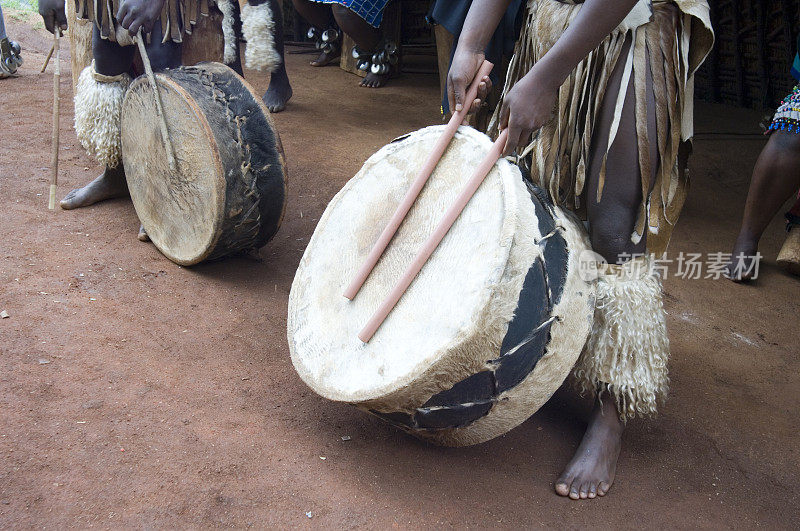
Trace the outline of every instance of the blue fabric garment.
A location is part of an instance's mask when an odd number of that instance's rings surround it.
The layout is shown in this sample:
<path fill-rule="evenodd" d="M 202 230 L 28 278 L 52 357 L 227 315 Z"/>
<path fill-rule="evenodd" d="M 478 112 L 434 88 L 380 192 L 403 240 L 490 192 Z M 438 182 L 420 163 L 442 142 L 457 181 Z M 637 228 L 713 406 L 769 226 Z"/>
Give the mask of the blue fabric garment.
<path fill-rule="evenodd" d="M 496 65 L 490 77 L 495 86 L 500 81 L 497 72 L 501 65 L 504 56 L 509 57 L 513 54 L 514 47 L 519 34 L 518 19 L 523 6 L 522 0 L 512 0 L 490 41 L 485 50 L 485 58 Z M 463 25 L 472 2 L 472 0 L 435 0 L 429 15 L 433 22 L 441 25 L 454 35 L 456 43 L 460 35 Z M 442 111 L 445 115 L 450 111 L 445 89 L 445 93 L 442 103 Z M 454 45 L 450 58 L 451 63 L 455 50 Z"/>
<path fill-rule="evenodd" d="M 338 4 L 346 7 L 358 15 L 371 25 L 376 28 L 380 27 L 384 10 L 390 0 L 311 0 L 315 2 L 327 4 Z"/>

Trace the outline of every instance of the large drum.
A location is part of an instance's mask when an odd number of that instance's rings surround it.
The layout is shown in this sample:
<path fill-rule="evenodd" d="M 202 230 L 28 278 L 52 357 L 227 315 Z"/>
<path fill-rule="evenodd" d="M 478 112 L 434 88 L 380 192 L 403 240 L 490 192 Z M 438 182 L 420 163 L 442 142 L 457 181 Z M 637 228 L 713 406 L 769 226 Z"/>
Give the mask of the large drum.
<path fill-rule="evenodd" d="M 570 214 L 552 206 L 538 191 L 525 183 L 518 168 L 504 159 L 498 162 L 403 297 L 369 343 L 362 343 L 356 336 L 402 274 L 492 144 L 486 135 L 462 126 L 380 261 L 352 303 L 342 295 L 404 194 L 443 128 L 437 125 L 402 137 L 377 152 L 331 201 L 319 223 L 299 265 L 289 298 L 288 337 L 293 364 L 303 380 L 315 391 L 328 399 L 352 403 L 419 437 L 444 445 L 474 445 L 505 433 L 536 412 L 565 380 L 587 339 L 592 323 L 595 284 L 578 270 L 581 253 L 590 248 L 583 225 Z"/>
<path fill-rule="evenodd" d="M 189 265 L 235 252 L 259 248 L 275 235 L 282 220 L 286 201 L 284 156 L 280 140 L 268 111 L 261 99 L 246 82 L 231 69 L 219 63 L 205 63 L 191 67 L 184 67 L 155 74 L 178 167 L 174 174 L 170 169 L 160 129 L 160 122 L 152 88 L 146 76 L 137 77 L 128 90 L 123 103 L 121 126 L 122 157 L 129 190 L 139 219 L 153 242 L 163 254 L 178 264 Z"/>

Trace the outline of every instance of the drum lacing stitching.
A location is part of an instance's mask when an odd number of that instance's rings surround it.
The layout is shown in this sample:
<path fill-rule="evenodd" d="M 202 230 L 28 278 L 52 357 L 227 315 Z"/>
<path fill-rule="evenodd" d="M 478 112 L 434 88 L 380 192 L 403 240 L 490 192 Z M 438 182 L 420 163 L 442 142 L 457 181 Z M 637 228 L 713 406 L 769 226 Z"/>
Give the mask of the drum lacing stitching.
<path fill-rule="evenodd" d="M 535 244 L 541 247 L 543 243 L 554 236 L 558 233 L 563 233 L 567 230 L 561 225 L 556 225 L 552 231 L 538 240 L 534 240 Z M 544 280 L 547 290 L 548 302 L 552 308 L 554 305 L 553 296 L 549 276 L 545 270 Z M 550 319 L 554 319 L 560 323 L 563 319 L 559 316 L 555 316 Z"/>
<path fill-rule="evenodd" d="M 204 71 L 200 71 L 200 79 L 209 90 L 215 100 L 223 104 L 227 120 L 236 139 L 235 143 L 240 151 L 244 162 L 240 166 L 243 183 L 248 191 L 246 195 L 252 202 L 250 206 L 246 211 L 242 210 L 234 223 L 234 227 L 238 233 L 243 226 L 247 225 L 247 231 L 251 239 L 257 236 L 260 225 L 260 212 L 258 208 L 260 200 L 260 194 L 256 186 L 256 174 L 252 171 L 250 146 L 243 140 L 242 129 L 242 124 L 247 121 L 247 117 L 235 114 L 230 107 L 230 100 L 224 92 L 218 89 L 212 75 Z M 242 245 L 231 247 L 237 250 L 247 247 L 244 239 Z M 248 180 L 244 178 L 248 174 L 252 177 Z"/>

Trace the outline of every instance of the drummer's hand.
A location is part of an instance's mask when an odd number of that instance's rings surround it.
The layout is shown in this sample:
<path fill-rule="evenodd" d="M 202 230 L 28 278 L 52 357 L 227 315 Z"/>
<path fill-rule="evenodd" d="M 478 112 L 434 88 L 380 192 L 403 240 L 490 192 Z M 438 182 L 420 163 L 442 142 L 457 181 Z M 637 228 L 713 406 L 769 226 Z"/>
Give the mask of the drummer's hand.
<path fill-rule="evenodd" d="M 146 33 L 151 31 L 156 21 L 160 16 L 165 0 L 122 0 L 116 18 L 122 27 L 128 30 L 131 35 L 136 35 L 141 27 Z"/>
<path fill-rule="evenodd" d="M 508 137 L 503 154 L 507 156 L 512 154 L 517 147 L 527 145 L 532 134 L 553 118 L 553 113 L 556 103 L 560 82 L 538 71 L 535 66 L 505 95 L 501 109 L 499 125 L 500 130 L 508 128 Z"/>
<path fill-rule="evenodd" d="M 39 0 L 38 5 L 39 13 L 43 18 L 46 30 L 54 34 L 56 26 L 62 31 L 67 30 L 67 19 L 65 11 L 65 4 L 64 0 Z"/>
<path fill-rule="evenodd" d="M 474 52 L 457 48 L 448 75 L 447 84 L 449 105 L 451 112 L 459 112 L 469 102 L 465 102 L 467 88 L 471 83 L 485 58 L 483 52 Z M 470 107 L 468 113 L 476 112 L 491 90 L 492 84 L 488 76 L 485 76 L 481 82 L 476 99 L 469 103 Z"/>

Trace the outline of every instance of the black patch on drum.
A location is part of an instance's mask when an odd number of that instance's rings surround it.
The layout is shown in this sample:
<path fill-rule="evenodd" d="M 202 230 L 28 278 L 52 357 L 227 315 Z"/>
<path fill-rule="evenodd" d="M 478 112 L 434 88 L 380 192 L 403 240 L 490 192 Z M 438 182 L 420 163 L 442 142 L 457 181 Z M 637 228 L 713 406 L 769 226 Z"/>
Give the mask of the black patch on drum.
<path fill-rule="evenodd" d="M 410 137 L 411 133 L 408 133 L 397 137 L 390 142 L 392 144 L 396 143 L 401 142 Z"/>
<path fill-rule="evenodd" d="M 567 274 L 569 253 L 566 242 L 560 231 L 556 231 L 548 238 L 539 244 L 543 247 L 543 255 L 545 260 L 547 275 L 547 281 L 549 288 L 551 302 L 553 306 L 559 303 L 565 285 Z"/>
<path fill-rule="evenodd" d="M 538 219 L 538 226 L 540 234 L 545 237 L 554 232 L 556 228 L 553 209 L 544 190 L 535 186 L 528 181 L 525 181 Z"/>
<path fill-rule="evenodd" d="M 480 402 L 461 404 L 446 407 L 426 408 L 418 408 L 414 418 L 416 422 L 417 427 L 423 429 L 440 429 L 457 428 L 465 426 L 486 415 L 491 409 L 493 405 L 493 400 L 480 401 Z"/>
<path fill-rule="evenodd" d="M 390 423 L 401 427 L 410 428 L 416 427 L 413 417 L 407 413 L 399 412 L 395 412 L 385 413 L 374 410 L 370 410 L 370 413 Z"/>
<path fill-rule="evenodd" d="M 522 382 L 533 370 L 545 352 L 550 339 L 550 328 L 552 324 L 552 318 L 538 328 L 515 350 L 491 362 L 497 367 L 494 372 L 498 394 L 507 391 Z"/>
<path fill-rule="evenodd" d="M 427 401 L 422 407 L 425 408 L 437 406 L 449 406 L 490 399 L 496 394 L 496 388 L 494 374 L 487 370 L 475 374 L 457 383 L 451 388 L 436 394 Z"/>
<path fill-rule="evenodd" d="M 545 266 L 541 258 L 537 259 L 529 269 L 520 292 L 518 305 L 501 346 L 501 356 L 525 341 L 528 335 L 550 317 L 551 310 L 550 297 Z"/>

